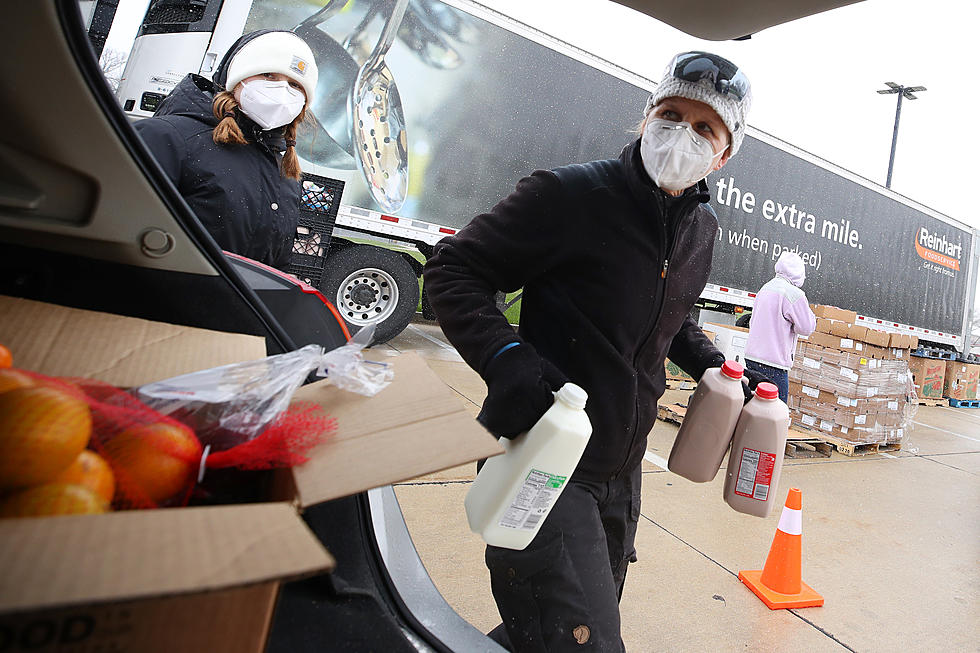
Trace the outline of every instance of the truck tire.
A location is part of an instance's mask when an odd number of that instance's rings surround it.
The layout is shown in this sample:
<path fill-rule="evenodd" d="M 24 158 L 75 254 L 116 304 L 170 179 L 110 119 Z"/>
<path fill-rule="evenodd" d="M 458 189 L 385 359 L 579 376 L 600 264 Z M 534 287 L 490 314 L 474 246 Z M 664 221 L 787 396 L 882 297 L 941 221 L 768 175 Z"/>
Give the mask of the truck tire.
<path fill-rule="evenodd" d="M 320 287 L 321 292 L 336 306 L 352 334 L 369 324 L 375 324 L 375 333 L 372 344 L 381 344 L 393 338 L 406 328 L 414 315 L 419 302 L 419 288 L 418 279 L 411 265 L 394 251 L 367 245 L 355 245 L 332 251 L 328 254 Z"/>
<path fill-rule="evenodd" d="M 735 321 L 735 326 L 743 328 L 749 328 L 751 316 L 751 312 L 744 313 Z"/>

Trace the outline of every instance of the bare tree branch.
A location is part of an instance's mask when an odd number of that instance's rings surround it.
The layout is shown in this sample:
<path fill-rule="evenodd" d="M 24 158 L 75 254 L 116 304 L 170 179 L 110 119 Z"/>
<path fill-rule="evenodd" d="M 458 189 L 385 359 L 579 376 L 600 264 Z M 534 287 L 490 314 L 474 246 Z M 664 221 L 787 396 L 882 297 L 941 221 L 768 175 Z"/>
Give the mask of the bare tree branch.
<path fill-rule="evenodd" d="M 128 53 L 111 48 L 108 48 L 104 50 L 100 59 L 100 66 L 111 88 L 116 91 L 120 83 L 128 57 Z"/>

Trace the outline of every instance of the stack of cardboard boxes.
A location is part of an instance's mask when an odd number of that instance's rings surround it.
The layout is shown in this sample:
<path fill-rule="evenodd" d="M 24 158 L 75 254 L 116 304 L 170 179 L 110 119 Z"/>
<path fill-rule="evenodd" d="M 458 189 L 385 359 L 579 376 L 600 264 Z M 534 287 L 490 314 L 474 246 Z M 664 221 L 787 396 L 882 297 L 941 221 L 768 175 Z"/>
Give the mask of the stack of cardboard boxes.
<path fill-rule="evenodd" d="M 817 319 L 817 330 L 807 338 L 799 340 L 789 378 L 789 405 L 793 426 L 856 443 L 888 443 L 901 442 L 908 428 L 911 375 L 909 370 L 910 350 L 918 345 L 916 337 L 903 334 L 891 334 L 856 324 L 856 313 L 829 306 L 812 306 Z"/>

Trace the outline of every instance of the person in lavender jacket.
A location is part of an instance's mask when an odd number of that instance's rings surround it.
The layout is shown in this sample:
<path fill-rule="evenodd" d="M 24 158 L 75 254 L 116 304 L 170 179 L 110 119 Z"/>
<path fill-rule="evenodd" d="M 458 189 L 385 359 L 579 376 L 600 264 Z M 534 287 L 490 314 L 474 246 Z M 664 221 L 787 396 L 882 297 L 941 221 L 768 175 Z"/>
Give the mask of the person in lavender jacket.
<path fill-rule="evenodd" d="M 792 366 L 797 336 L 809 336 L 815 329 L 816 319 L 801 288 L 805 280 L 805 265 L 800 256 L 794 252 L 783 251 L 775 266 L 776 276 L 762 287 L 757 294 L 751 316 L 749 336 L 745 354 L 747 368 L 765 375 L 778 387 L 780 399 L 786 403 L 788 394 L 788 371 Z"/>

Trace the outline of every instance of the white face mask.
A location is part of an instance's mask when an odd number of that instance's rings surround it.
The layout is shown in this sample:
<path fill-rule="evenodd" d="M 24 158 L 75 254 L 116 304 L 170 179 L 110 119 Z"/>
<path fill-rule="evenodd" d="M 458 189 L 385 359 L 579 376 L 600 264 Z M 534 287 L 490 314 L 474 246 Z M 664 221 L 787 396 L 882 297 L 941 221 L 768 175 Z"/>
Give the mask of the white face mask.
<path fill-rule="evenodd" d="M 641 157 L 645 170 L 653 181 L 662 189 L 668 191 L 680 191 L 690 187 L 707 176 L 715 164 L 715 160 L 724 153 L 727 147 L 715 155 L 711 143 L 705 138 L 695 133 L 691 125 L 686 122 L 675 122 L 662 119 L 651 119 L 642 133 L 640 148 Z"/>
<path fill-rule="evenodd" d="M 289 124 L 299 115 L 305 104 L 305 97 L 302 91 L 291 87 L 287 81 L 253 80 L 243 84 L 240 95 L 239 104 L 242 112 L 257 123 L 264 130 L 276 128 Z"/>

